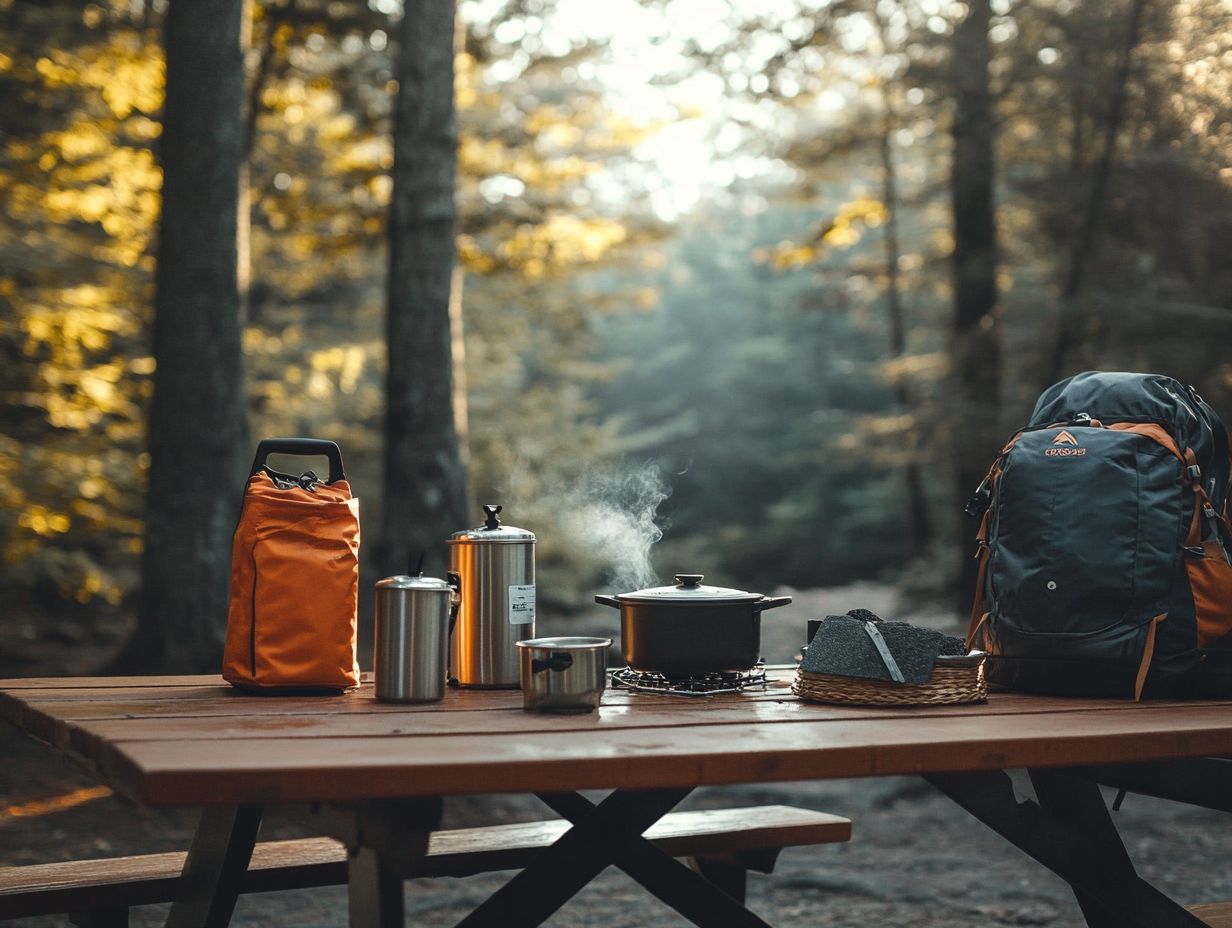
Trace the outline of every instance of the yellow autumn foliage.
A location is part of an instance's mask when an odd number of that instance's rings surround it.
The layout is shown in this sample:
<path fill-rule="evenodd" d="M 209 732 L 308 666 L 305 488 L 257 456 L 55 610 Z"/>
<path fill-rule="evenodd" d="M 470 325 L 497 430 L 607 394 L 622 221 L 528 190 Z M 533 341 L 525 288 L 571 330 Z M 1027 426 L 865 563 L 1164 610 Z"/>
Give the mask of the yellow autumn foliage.
<path fill-rule="evenodd" d="M 847 249 L 859 243 L 864 229 L 875 229 L 888 220 L 889 212 L 882 201 L 868 197 L 861 197 L 841 205 L 832 219 L 820 225 L 812 238 L 804 242 L 785 241 L 771 248 L 759 249 L 754 256 L 759 262 L 768 263 L 777 271 L 800 269 L 822 259 L 833 249 Z"/>
<path fill-rule="evenodd" d="M 108 36 L 106 42 L 72 51 L 56 49 L 36 61 L 36 71 L 49 89 L 76 85 L 97 90 L 113 116 L 123 119 L 136 111 L 153 114 L 161 108 L 165 87 L 165 66 L 160 47 L 132 31 L 120 30 Z"/>
<path fill-rule="evenodd" d="M 526 278 L 534 279 L 545 276 L 550 266 L 558 268 L 581 265 L 599 261 L 610 249 L 626 241 L 628 231 L 622 223 L 603 218 L 585 219 L 570 215 L 556 215 L 540 225 L 525 224 L 518 226 L 512 235 L 499 244 L 498 253 L 510 265 L 519 269 Z"/>
<path fill-rule="evenodd" d="M 18 517 L 18 524 L 29 529 L 38 535 L 49 536 L 67 532 L 71 526 L 71 519 L 67 514 L 54 512 L 41 505 L 35 504 L 24 509 Z"/>

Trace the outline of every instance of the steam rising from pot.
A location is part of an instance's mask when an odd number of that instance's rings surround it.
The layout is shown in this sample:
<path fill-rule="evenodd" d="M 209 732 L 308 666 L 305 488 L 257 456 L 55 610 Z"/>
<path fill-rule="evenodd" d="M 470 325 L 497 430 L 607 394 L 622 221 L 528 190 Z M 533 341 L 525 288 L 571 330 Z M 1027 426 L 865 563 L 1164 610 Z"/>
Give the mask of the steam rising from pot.
<path fill-rule="evenodd" d="M 623 466 L 615 470 L 588 473 L 569 495 L 575 496 L 567 510 L 565 532 L 596 562 L 606 566 L 608 580 L 615 589 L 623 591 L 635 590 L 654 585 L 657 579 L 650 563 L 650 548 L 662 538 L 663 530 L 656 521 L 657 508 L 671 493 L 654 462 L 648 462 L 638 467 Z"/>

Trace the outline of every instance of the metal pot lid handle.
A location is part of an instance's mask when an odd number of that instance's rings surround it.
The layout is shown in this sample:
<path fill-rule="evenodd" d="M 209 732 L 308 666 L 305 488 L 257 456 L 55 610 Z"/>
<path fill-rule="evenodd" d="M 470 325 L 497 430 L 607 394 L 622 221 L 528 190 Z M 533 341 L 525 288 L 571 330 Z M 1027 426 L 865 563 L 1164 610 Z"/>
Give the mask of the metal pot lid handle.
<path fill-rule="evenodd" d="M 485 518 L 484 524 L 477 527 L 453 533 L 446 541 L 447 544 L 500 543 L 535 543 L 536 539 L 534 533 L 526 529 L 501 523 L 500 514 L 504 507 L 497 504 L 484 504 L 482 507 Z"/>

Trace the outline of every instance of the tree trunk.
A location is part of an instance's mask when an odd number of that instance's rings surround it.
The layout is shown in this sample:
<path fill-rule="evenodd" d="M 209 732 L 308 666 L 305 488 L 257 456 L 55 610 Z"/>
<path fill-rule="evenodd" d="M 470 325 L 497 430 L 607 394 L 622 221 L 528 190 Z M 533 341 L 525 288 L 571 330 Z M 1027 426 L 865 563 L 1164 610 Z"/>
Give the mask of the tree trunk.
<path fill-rule="evenodd" d="M 898 178 L 893 150 L 893 134 L 899 125 L 889 88 L 883 87 L 882 93 L 884 117 L 880 143 L 880 155 L 882 163 L 882 198 L 887 214 L 883 239 L 886 277 L 886 295 L 890 334 L 890 355 L 895 360 L 903 358 L 906 352 L 906 321 L 902 301 L 898 264 L 900 255 L 898 213 Z M 913 425 L 908 435 L 904 436 L 907 456 L 903 474 L 912 553 L 921 554 L 932 539 L 932 528 L 920 459 L 919 424 L 906 381 L 900 373 L 894 380 L 895 397 L 899 408 L 913 415 Z"/>
<path fill-rule="evenodd" d="M 1066 368 L 1071 346 L 1082 338 L 1083 321 L 1075 302 L 1082 288 L 1086 270 L 1107 199 L 1107 189 L 1112 171 L 1117 140 L 1123 120 L 1133 54 L 1138 44 L 1145 4 L 1145 0 L 1131 0 L 1126 35 L 1119 62 L 1110 92 L 1110 104 L 1099 157 L 1094 166 L 1086 204 L 1076 233 L 1059 297 L 1059 315 L 1055 339 L 1043 383 L 1044 387 L 1053 384 L 1069 373 Z"/>
<path fill-rule="evenodd" d="M 240 239 L 246 211 L 240 209 L 244 138 L 242 113 L 245 86 L 243 44 L 248 12 L 245 0 L 218 0 L 212 3 L 171 3 L 165 19 L 166 95 L 161 142 L 163 185 L 153 331 L 154 393 L 148 424 L 149 465 L 141 606 L 136 633 L 116 667 L 128 671 L 202 672 L 218 670 L 227 613 L 231 537 L 235 527 L 249 448 L 241 344 Z"/>
<path fill-rule="evenodd" d="M 450 302 L 455 250 L 456 117 L 453 97 L 455 12 L 454 0 L 422 0 L 408 4 L 401 28 L 401 49 L 397 66 L 398 91 L 395 108 L 393 190 L 390 223 L 387 321 L 388 365 L 386 395 L 383 537 L 378 554 L 378 569 L 385 573 L 401 573 L 425 553 L 425 569 L 438 575 L 444 568 L 445 537 L 477 520 L 468 517 L 464 474 L 454 413 Z"/>
<path fill-rule="evenodd" d="M 955 469 L 959 501 L 965 501 L 981 480 L 1001 443 L 998 420 L 1000 355 L 994 312 L 997 296 L 996 272 L 998 252 L 994 205 L 994 150 L 995 116 L 989 84 L 990 44 L 988 35 L 990 16 L 989 0 L 971 0 L 968 14 L 954 31 L 952 62 L 955 92 L 951 186 L 954 221 L 953 279 L 954 313 L 953 363 L 955 375 L 955 415 L 950 440 L 957 458 Z M 975 588 L 974 526 L 960 519 L 961 596 L 968 601 Z"/>

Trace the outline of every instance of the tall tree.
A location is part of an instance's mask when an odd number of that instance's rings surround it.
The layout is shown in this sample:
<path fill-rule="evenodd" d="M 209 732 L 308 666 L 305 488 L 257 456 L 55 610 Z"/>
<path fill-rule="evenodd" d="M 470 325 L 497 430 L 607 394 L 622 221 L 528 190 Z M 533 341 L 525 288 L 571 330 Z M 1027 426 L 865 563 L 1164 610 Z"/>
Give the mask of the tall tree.
<path fill-rule="evenodd" d="M 454 0 L 421 0 L 407 5 L 401 28 L 401 47 L 396 68 L 398 86 L 394 117 L 393 187 L 389 225 L 389 263 L 386 329 L 388 357 L 385 424 L 384 521 L 378 568 L 386 572 L 402 572 L 409 561 L 426 552 L 431 569 L 438 570 L 442 539 L 467 524 L 465 477 L 454 414 L 450 293 L 455 259 L 457 132 L 454 96 L 455 10 Z"/>
<path fill-rule="evenodd" d="M 951 182 L 953 221 L 953 362 L 957 395 L 953 433 L 958 499 L 965 500 L 985 474 L 991 456 L 997 449 L 999 430 L 998 409 L 1001 361 L 994 311 L 997 301 L 997 234 L 994 205 L 994 159 L 995 115 L 989 81 L 991 12 L 989 0 L 973 0 L 953 35 L 952 60 L 954 86 L 953 147 Z M 963 563 L 961 596 L 973 593 L 977 574 L 971 552 L 973 532 L 964 524 L 959 537 Z"/>
<path fill-rule="evenodd" d="M 244 150 L 244 45 L 248 12 L 246 0 L 220 0 L 212 4 L 176 3 L 169 6 L 165 19 L 166 89 L 161 146 L 163 181 L 153 332 L 154 392 L 148 423 L 149 471 L 141 607 L 136 631 L 119 667 L 189 672 L 217 669 L 227 610 L 230 547 L 248 448 L 241 337 L 238 243 L 246 212 L 239 208 Z"/>
<path fill-rule="evenodd" d="M 164 25 L 166 84 L 161 152 L 163 196 L 154 302 L 154 398 L 150 405 L 148 439 L 150 459 L 140 608 L 137 630 L 120 663 L 122 667 L 159 668 L 172 672 L 201 672 L 218 668 L 227 611 L 230 546 L 249 447 L 240 323 L 240 243 L 247 212 L 239 207 L 244 158 L 244 45 L 249 14 L 247 0 L 220 0 L 214 4 L 170 4 Z"/>

